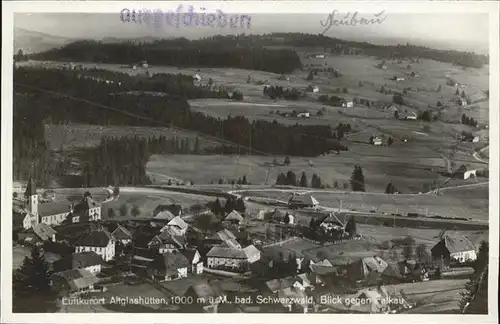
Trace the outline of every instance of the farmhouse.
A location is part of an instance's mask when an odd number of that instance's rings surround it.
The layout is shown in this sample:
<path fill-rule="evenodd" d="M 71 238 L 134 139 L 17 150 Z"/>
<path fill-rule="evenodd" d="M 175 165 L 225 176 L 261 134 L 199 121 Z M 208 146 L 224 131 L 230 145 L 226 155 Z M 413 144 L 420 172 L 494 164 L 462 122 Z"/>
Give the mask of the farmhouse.
<path fill-rule="evenodd" d="M 477 170 L 468 170 L 466 166 L 465 165 L 461 165 L 457 170 L 455 173 L 455 177 L 458 178 L 466 180 L 470 178 L 475 178 L 477 175 Z"/>
<path fill-rule="evenodd" d="M 92 251 L 96 253 L 102 257 L 104 261 L 108 262 L 114 258 L 115 254 L 115 239 L 108 231 L 103 229 L 103 230 L 92 231 L 92 232 L 78 241 L 75 245 L 75 252 L 83 252 Z"/>
<path fill-rule="evenodd" d="M 74 294 L 79 294 L 84 292 L 89 291 L 94 289 L 94 285 L 99 282 L 99 279 L 93 274 L 87 270 L 83 269 L 73 269 L 65 271 L 56 273 L 51 276 L 51 284 L 56 291 L 65 295 Z"/>
<path fill-rule="evenodd" d="M 130 231 L 121 225 L 117 223 L 114 223 L 108 227 L 112 235 L 116 240 L 118 243 L 118 241 L 122 243 L 124 245 L 126 245 L 132 242 L 133 235 L 132 235 Z"/>
<path fill-rule="evenodd" d="M 408 120 L 417 120 L 417 114 L 416 116 L 415 112 L 412 111 L 411 114 L 406 116 L 405 119 Z"/>
<path fill-rule="evenodd" d="M 97 221 L 101 219 L 101 206 L 95 202 L 89 194 L 85 194 L 83 200 L 76 204 L 73 208 L 72 212 L 73 224 L 76 216 L 80 220 L 77 222 L 90 221 Z"/>
<path fill-rule="evenodd" d="M 164 281 L 168 281 L 187 277 L 188 269 L 191 265 L 187 258 L 181 253 L 174 251 L 172 252 L 168 252 L 161 255 L 158 255 L 150 265 L 151 268 L 147 270 L 152 280 Z"/>
<path fill-rule="evenodd" d="M 354 106 L 354 102 L 351 100 L 347 100 L 342 102 L 342 107 L 347 108 L 353 108 Z"/>
<path fill-rule="evenodd" d="M 467 106 L 467 100 L 464 98 L 457 98 L 455 101 L 456 105 L 457 103 L 458 105 L 464 107 L 462 106 Z"/>
<path fill-rule="evenodd" d="M 310 118 L 310 113 L 306 111 L 305 112 L 301 112 L 297 114 L 297 117 L 302 118 Z"/>
<path fill-rule="evenodd" d="M 248 266 L 253 263 L 260 259 L 260 251 L 252 245 L 250 245 L 243 249 L 239 248 L 224 247 L 218 246 L 213 247 L 207 254 L 207 265 L 209 268 L 222 269 L 236 270 L 240 270 L 246 271 Z"/>
<path fill-rule="evenodd" d="M 441 260 L 442 264 L 447 266 L 453 262 L 463 263 L 469 261 L 473 261 L 477 259 L 476 250 L 474 244 L 465 237 L 463 236 L 455 236 L 445 235 L 431 250 L 431 254 L 434 260 Z"/>
<path fill-rule="evenodd" d="M 329 231 L 336 230 L 334 231 L 339 231 L 343 232 L 344 228 L 344 226 L 335 213 L 330 213 L 329 215 L 324 218 L 320 225 L 324 230 Z"/>
<path fill-rule="evenodd" d="M 161 232 L 167 230 L 171 232 L 175 235 L 177 235 L 181 236 L 185 235 L 187 230 L 189 226 L 181 217 L 177 216 L 170 220 L 167 224 L 167 225 L 163 227 L 160 231 Z"/>
<path fill-rule="evenodd" d="M 213 246 L 214 245 L 224 245 L 231 248 L 235 248 L 240 249 L 241 247 L 240 243 L 238 243 L 237 238 L 232 232 L 226 229 L 225 229 L 218 232 L 211 237 L 204 241 L 206 243 Z"/>
<path fill-rule="evenodd" d="M 97 274 L 101 272 L 101 267 L 104 263 L 102 258 L 93 251 L 88 252 L 74 253 L 59 260 L 54 263 L 53 267 L 56 272 L 64 271 L 74 269 L 84 269 L 88 271 L 93 274 Z"/>
<path fill-rule="evenodd" d="M 404 77 L 396 76 L 395 77 L 394 75 L 393 80 L 398 81 L 403 81 L 406 79 Z"/>
<path fill-rule="evenodd" d="M 480 137 L 478 136 L 474 136 L 471 140 L 471 142 L 476 143 L 478 143 L 480 141 Z"/>
<path fill-rule="evenodd" d="M 185 248 L 186 242 L 184 236 L 180 235 L 176 235 L 168 230 L 163 231 L 158 235 L 154 236 L 148 244 L 149 249 L 158 250 L 159 253 L 164 253 L 182 250 Z"/>
<path fill-rule="evenodd" d="M 304 195 L 300 195 L 292 194 L 292 195 L 289 199 L 288 203 L 291 208 L 301 208 L 310 207 L 314 208 L 318 206 L 320 204 L 319 203 L 312 195 L 308 194 Z"/>
<path fill-rule="evenodd" d="M 381 146 L 383 142 L 382 143 L 382 138 L 381 138 L 377 136 L 375 136 L 374 138 L 373 136 L 372 144 L 376 146 Z"/>
<path fill-rule="evenodd" d="M 200 253 L 195 249 L 185 249 L 187 250 L 182 250 L 181 252 L 186 258 L 189 261 L 190 265 L 188 268 L 188 273 L 199 274 L 203 273 L 203 264 Z"/>
<path fill-rule="evenodd" d="M 239 224 L 244 221 L 244 219 L 242 215 L 235 210 L 233 210 L 225 217 L 224 221 L 227 222 L 234 224 Z"/>
<path fill-rule="evenodd" d="M 57 232 L 48 225 L 43 223 L 34 225 L 34 226 L 25 231 L 18 234 L 19 240 L 29 243 L 34 244 L 40 244 L 46 241 L 56 242 L 56 236 Z"/>

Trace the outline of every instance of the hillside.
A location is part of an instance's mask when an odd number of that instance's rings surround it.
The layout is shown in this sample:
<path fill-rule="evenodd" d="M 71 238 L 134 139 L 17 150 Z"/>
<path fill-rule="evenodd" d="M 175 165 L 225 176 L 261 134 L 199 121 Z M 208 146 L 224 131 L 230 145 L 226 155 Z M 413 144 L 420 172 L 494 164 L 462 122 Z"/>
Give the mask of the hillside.
<path fill-rule="evenodd" d="M 74 40 L 69 38 L 61 37 L 24 29 L 20 28 L 14 28 L 14 52 L 16 52 L 20 49 L 25 53 L 33 53 L 46 51 L 55 48 L 68 44 Z"/>

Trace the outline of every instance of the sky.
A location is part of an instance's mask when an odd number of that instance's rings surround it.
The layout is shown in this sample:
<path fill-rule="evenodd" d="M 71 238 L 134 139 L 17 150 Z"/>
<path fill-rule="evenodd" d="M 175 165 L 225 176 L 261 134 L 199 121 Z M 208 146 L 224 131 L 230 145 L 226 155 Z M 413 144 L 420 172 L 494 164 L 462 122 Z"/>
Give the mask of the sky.
<path fill-rule="evenodd" d="M 131 38 L 150 36 L 157 37 L 184 37 L 192 39 L 217 34 L 232 34 L 236 33 L 257 34 L 276 32 L 288 32 L 321 33 L 325 29 L 320 25 L 321 20 L 325 21 L 329 13 L 321 14 L 251 14 L 251 29 L 245 29 L 238 28 L 188 27 L 175 28 L 164 24 L 159 27 L 121 22 L 119 12 L 115 14 L 107 13 L 36 13 L 32 14 L 15 13 L 14 26 L 18 28 L 70 38 L 81 38 L 100 39 L 108 37 Z M 440 49 L 453 49 L 471 51 L 484 54 L 488 53 L 489 25 L 487 14 L 470 13 L 428 14 L 415 14 L 399 13 L 397 14 L 386 14 L 387 18 L 380 24 L 361 26 L 334 26 L 324 35 L 349 40 L 367 41 L 378 44 L 393 44 L 409 42 L 413 44 L 424 45 Z M 359 17 L 370 19 L 372 14 L 360 12 Z M 339 20 L 347 12 L 338 14 Z"/>

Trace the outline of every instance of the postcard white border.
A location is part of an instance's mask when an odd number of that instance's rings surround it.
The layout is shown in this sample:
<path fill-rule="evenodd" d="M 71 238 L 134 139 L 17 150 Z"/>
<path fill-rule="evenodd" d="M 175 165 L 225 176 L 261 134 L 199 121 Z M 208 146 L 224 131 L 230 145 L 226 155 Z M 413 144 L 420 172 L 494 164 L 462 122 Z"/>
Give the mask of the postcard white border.
<path fill-rule="evenodd" d="M 490 157 L 499 157 L 499 69 L 499 3 L 494 1 L 460 1 L 456 2 L 422 1 L 407 2 L 403 1 L 358 1 L 354 2 L 338 1 L 247 1 L 165 2 L 69 1 L 26 1 L 6 2 L 2 1 L 2 114 L 1 122 L 2 160 L 1 171 L 2 179 L 1 196 L 2 202 L 1 237 L 4 248 L 1 255 L 1 322 L 10 323 L 146 323 L 225 323 L 232 324 L 236 321 L 240 323 L 265 323 L 278 321 L 328 323 L 332 321 L 355 323 L 454 323 L 497 323 L 498 315 L 497 295 L 498 279 L 499 181 L 499 161 L 494 158 L 490 160 L 489 239 L 490 245 L 489 298 L 489 315 L 401 315 L 313 314 L 246 314 L 242 316 L 238 314 L 118 314 L 112 313 L 86 314 L 12 314 L 11 288 L 12 262 L 11 236 L 12 172 L 12 126 L 13 12 L 47 12 L 118 13 L 124 8 L 156 8 L 167 11 L 176 8 L 180 4 L 206 8 L 206 12 L 214 12 L 218 9 L 228 13 L 328 13 L 335 9 L 342 11 L 379 12 L 384 9 L 389 13 L 489 13 L 490 51 Z"/>

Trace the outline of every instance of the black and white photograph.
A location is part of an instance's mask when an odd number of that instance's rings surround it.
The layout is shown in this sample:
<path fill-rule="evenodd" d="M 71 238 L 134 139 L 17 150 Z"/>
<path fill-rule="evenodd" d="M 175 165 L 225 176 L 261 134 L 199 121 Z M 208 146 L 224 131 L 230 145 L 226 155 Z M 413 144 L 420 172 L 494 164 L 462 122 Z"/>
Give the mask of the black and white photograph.
<path fill-rule="evenodd" d="M 119 316 L 119 322 L 142 322 L 150 315 L 180 322 L 193 314 L 220 313 L 257 315 L 336 314 L 454 315 L 453 323 L 495 323 L 498 316 L 498 159 L 490 160 L 490 153 L 498 158 L 498 2 L 371 3 L 361 6 L 355 2 L 174 2 L 46 2 L 10 2 L 4 14 L 2 61 L 2 309 L 2 323 L 26 314 L 51 313 L 51 323 L 57 322 L 60 313 L 85 322 L 85 313 L 107 313 Z M 23 322 L 46 320 L 40 317 L 27 317 Z M 335 321 L 335 317 L 320 317 L 320 321 Z"/>

